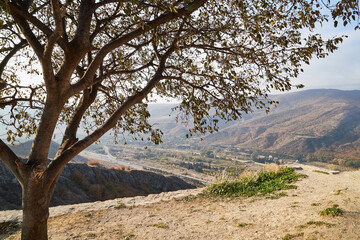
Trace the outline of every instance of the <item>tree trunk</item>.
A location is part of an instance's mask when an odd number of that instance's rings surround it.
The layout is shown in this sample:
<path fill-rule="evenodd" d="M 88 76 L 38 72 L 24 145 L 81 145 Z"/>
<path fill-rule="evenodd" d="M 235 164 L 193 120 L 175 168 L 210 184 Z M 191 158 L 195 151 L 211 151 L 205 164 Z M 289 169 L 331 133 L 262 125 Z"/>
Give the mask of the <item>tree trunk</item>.
<path fill-rule="evenodd" d="M 22 197 L 23 220 L 22 225 L 22 231 L 21 240 L 48 240 L 47 231 L 47 223 L 49 215 L 49 209 L 51 194 L 46 186 L 49 186 L 45 182 L 44 178 L 38 179 L 36 177 L 31 179 L 23 186 Z"/>

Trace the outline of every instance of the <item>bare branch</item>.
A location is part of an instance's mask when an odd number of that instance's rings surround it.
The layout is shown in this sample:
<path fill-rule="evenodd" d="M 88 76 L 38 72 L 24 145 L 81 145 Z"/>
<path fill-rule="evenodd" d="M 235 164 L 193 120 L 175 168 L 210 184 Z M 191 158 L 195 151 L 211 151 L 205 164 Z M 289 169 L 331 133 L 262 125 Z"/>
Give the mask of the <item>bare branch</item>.
<path fill-rule="evenodd" d="M 195 11 L 208 1 L 205 0 L 194 0 L 193 2 L 182 8 L 176 11 L 177 13 L 173 12 L 167 13 L 160 16 L 151 21 L 146 24 L 146 28 L 141 27 L 111 42 L 103 47 L 98 53 L 90 65 L 83 78 L 79 82 L 74 84 L 71 89 L 69 93 L 70 96 L 80 92 L 81 91 L 90 86 L 94 75 L 101 64 L 106 55 L 113 50 L 119 47 L 144 33 L 165 23 L 170 21 L 190 14 Z"/>
<path fill-rule="evenodd" d="M 64 151 L 74 144 L 77 140 L 76 136 L 82 118 L 84 114 L 89 107 L 94 101 L 96 99 L 98 88 L 101 84 L 97 84 L 90 89 L 86 89 L 84 92 L 83 96 L 79 104 L 75 110 L 66 128 L 63 138 L 61 146 L 58 151 L 55 157 L 55 158 L 59 156 Z"/>
<path fill-rule="evenodd" d="M 21 184 L 23 184 L 26 176 L 26 167 L 21 161 L 7 145 L 0 139 L 0 158 L 4 163 L 11 171 L 14 174 Z"/>
<path fill-rule="evenodd" d="M 53 34 L 53 30 L 51 29 L 46 25 L 38 19 L 31 14 L 33 13 L 29 13 L 25 11 L 24 11 L 15 5 L 14 4 L 10 4 L 9 3 L 12 14 L 14 14 L 29 22 L 44 33 L 47 37 L 49 37 Z M 57 42 L 61 48 L 62 47 L 65 51 L 66 47 L 66 41 L 64 41 L 64 39 L 59 38 Z"/>
<path fill-rule="evenodd" d="M 159 82 L 163 77 L 163 73 L 165 69 L 165 65 L 166 61 L 170 55 L 174 52 L 176 48 L 177 38 L 175 38 L 171 46 L 165 54 L 161 57 L 159 65 L 157 70 L 152 78 L 142 90 L 127 98 L 127 99 L 108 119 L 103 125 L 98 128 L 91 134 L 83 139 L 78 141 L 69 148 L 61 153 L 58 157 L 53 160 L 48 167 L 49 171 L 48 172 L 51 179 L 57 178 L 57 176 L 68 162 L 79 153 L 87 147 L 96 141 L 108 131 L 116 125 L 118 121 L 125 113 L 127 111 L 136 104 L 140 103 L 152 90 Z"/>
<path fill-rule="evenodd" d="M 128 2 L 131 0 L 104 0 L 106 1 L 102 1 L 96 4 L 95 4 L 94 8 L 95 6 L 95 9 L 106 5 L 112 3 L 121 3 Z"/>
<path fill-rule="evenodd" d="M 26 40 L 22 39 L 19 43 L 15 45 L 12 49 L 5 57 L 0 64 L 0 80 L 2 75 L 2 74 L 9 60 L 21 49 L 26 46 Z"/>

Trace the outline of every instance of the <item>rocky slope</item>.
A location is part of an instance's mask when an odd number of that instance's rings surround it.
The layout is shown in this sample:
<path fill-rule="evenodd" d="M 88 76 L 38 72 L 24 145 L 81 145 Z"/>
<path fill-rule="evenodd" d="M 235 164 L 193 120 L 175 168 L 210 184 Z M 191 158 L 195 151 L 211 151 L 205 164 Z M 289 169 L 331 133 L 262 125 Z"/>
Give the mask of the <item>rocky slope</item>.
<path fill-rule="evenodd" d="M 70 163 L 65 168 L 60 178 L 56 188 L 54 194 L 51 204 L 52 206 L 59 205 L 98 201 L 122 197 L 142 195 L 147 195 L 153 193 L 157 193 L 184 189 L 195 188 L 195 186 L 188 183 L 179 178 L 172 176 L 164 176 L 160 174 L 144 171 L 133 170 L 129 171 L 122 170 L 108 169 L 97 167 L 93 167 L 80 163 Z M 20 209 L 21 205 L 21 188 L 18 182 L 8 170 L 0 162 L 0 210 L 15 209 Z"/>

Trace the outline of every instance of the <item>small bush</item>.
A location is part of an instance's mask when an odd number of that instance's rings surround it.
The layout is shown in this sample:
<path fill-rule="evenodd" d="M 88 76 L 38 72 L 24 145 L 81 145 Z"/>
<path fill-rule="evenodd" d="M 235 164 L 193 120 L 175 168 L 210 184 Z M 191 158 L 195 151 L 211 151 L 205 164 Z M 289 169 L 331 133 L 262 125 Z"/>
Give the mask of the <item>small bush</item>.
<path fill-rule="evenodd" d="M 241 227 L 245 227 L 253 224 L 249 223 L 238 223 L 238 225 L 236 226 Z"/>
<path fill-rule="evenodd" d="M 90 196 L 97 201 L 104 200 L 105 188 L 103 185 L 99 184 L 93 184 L 89 186 L 88 191 Z"/>
<path fill-rule="evenodd" d="M 85 178 L 82 173 L 78 172 L 75 172 L 71 174 L 71 180 L 80 186 L 80 188 L 86 191 L 90 190 L 89 189 L 89 185 L 85 179 Z"/>
<path fill-rule="evenodd" d="M 305 235 L 304 234 L 302 231 L 301 233 L 299 233 L 295 235 L 290 234 L 286 234 L 282 239 L 283 240 L 290 240 L 297 237 L 301 237 Z"/>
<path fill-rule="evenodd" d="M 124 203 L 120 202 L 121 203 L 117 203 L 119 204 L 113 208 L 118 209 L 126 208 L 126 205 Z"/>
<path fill-rule="evenodd" d="M 169 226 L 163 223 L 156 223 L 158 224 L 154 224 L 151 226 L 164 229 L 168 229 L 169 227 Z"/>
<path fill-rule="evenodd" d="M 323 216 L 333 216 L 331 217 L 339 216 L 343 215 L 343 210 L 339 208 L 340 207 L 336 204 L 335 204 L 330 208 L 328 208 L 324 210 L 319 212 L 320 215 Z"/>
<path fill-rule="evenodd" d="M 17 232 L 21 227 L 19 222 L 15 221 L 7 221 L 9 222 L 4 222 L 0 223 L 0 235 L 11 234 Z"/>
<path fill-rule="evenodd" d="M 136 236 L 134 235 L 136 234 L 130 233 L 124 236 L 124 240 L 128 240 Z"/>
<path fill-rule="evenodd" d="M 311 221 L 307 222 L 307 225 L 324 226 L 325 226 L 329 228 L 333 226 L 334 226 L 334 224 L 326 223 L 328 222 L 318 221 Z"/>
<path fill-rule="evenodd" d="M 322 171 L 318 170 L 313 170 L 313 172 L 321 173 L 324 174 L 329 175 L 329 172 Z"/>
<path fill-rule="evenodd" d="M 307 176 L 295 173 L 293 168 L 286 167 L 276 172 L 260 172 L 256 178 L 242 178 L 242 179 L 230 182 L 223 182 L 218 184 L 214 184 L 208 187 L 206 191 L 209 195 L 216 196 L 234 197 L 243 196 L 250 197 L 259 194 L 263 195 L 271 193 L 278 190 L 293 189 L 297 187 L 289 184 L 295 182 L 300 178 L 306 177 Z"/>
<path fill-rule="evenodd" d="M 272 195 L 268 197 L 265 198 L 267 199 L 272 199 L 270 200 L 278 199 L 282 197 L 289 196 L 284 192 L 279 192 L 281 193 L 277 193 Z"/>
<path fill-rule="evenodd" d="M 96 234 L 94 233 L 88 233 L 87 236 L 89 238 L 95 238 L 96 236 Z"/>
<path fill-rule="evenodd" d="M 87 165 L 88 163 L 88 166 L 98 166 L 101 164 L 97 161 L 93 160 L 94 161 L 88 161 Z"/>
<path fill-rule="evenodd" d="M 307 223 L 303 225 L 299 225 L 298 228 L 301 229 L 302 229 L 308 226 L 316 226 L 320 227 L 321 226 L 325 226 L 329 228 L 333 227 L 334 226 L 336 225 L 334 224 L 333 224 L 321 221 L 311 221 L 307 222 Z"/>

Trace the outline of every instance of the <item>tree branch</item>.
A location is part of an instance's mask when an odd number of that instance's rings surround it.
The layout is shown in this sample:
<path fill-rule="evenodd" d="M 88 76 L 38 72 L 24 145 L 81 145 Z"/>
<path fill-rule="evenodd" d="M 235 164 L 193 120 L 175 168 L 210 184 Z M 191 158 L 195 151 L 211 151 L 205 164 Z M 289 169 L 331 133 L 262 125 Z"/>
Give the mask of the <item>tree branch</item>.
<path fill-rule="evenodd" d="M 44 49 L 43 47 L 38 40 L 36 36 L 35 36 L 26 20 L 26 19 L 12 11 L 13 12 L 11 12 L 15 20 L 20 26 L 24 35 L 28 42 L 34 50 L 34 51 L 38 58 L 41 63 L 43 60 L 43 55 Z M 18 9 L 12 5 L 11 3 L 10 6 L 13 6 L 11 9 Z"/>
<path fill-rule="evenodd" d="M 208 1 L 206 0 L 194 0 L 193 2 L 188 4 L 187 6 L 177 10 L 177 13 L 174 12 L 166 13 L 151 21 L 146 24 L 146 28 L 141 27 L 109 43 L 102 48 L 100 50 L 90 65 L 88 69 L 82 79 L 78 82 L 72 85 L 69 94 L 71 96 L 80 92 L 88 87 L 92 84 L 92 80 L 97 70 L 108 53 L 117 48 L 137 37 L 144 33 L 149 31 L 154 28 L 172 20 L 179 18 L 183 16 L 189 15 L 195 11 Z"/>
<path fill-rule="evenodd" d="M 26 167 L 14 153 L 0 138 L 0 160 L 4 162 L 4 163 L 11 171 L 19 181 L 22 185 L 24 182 L 24 180 L 26 176 Z"/>
<path fill-rule="evenodd" d="M 51 85 L 51 88 L 56 88 L 56 81 L 53 69 L 52 62 L 52 56 L 53 50 L 55 45 L 61 37 L 63 33 L 64 29 L 63 28 L 62 15 L 60 3 L 58 0 L 51 0 L 51 5 L 53 14 L 55 21 L 55 31 L 49 36 L 48 41 L 44 50 L 43 56 L 42 69 L 43 67 L 44 80 L 48 90 Z"/>
<path fill-rule="evenodd" d="M 64 151 L 74 144 L 77 140 L 76 136 L 81 120 L 83 116 L 86 111 L 94 101 L 96 98 L 98 90 L 99 85 L 101 84 L 97 84 L 90 89 L 86 89 L 80 102 L 69 122 L 65 131 L 61 145 L 55 157 L 56 158 Z"/>
<path fill-rule="evenodd" d="M 9 4 L 12 13 L 13 13 L 29 22 L 44 33 L 47 37 L 49 37 L 53 34 L 53 30 L 52 30 L 46 25 L 30 13 L 24 11 L 13 4 Z M 58 43 L 60 47 L 65 50 L 66 48 L 66 41 L 63 39 L 59 38 L 57 43 Z"/>
<path fill-rule="evenodd" d="M 25 39 L 22 39 L 19 43 L 15 45 L 12 49 L 4 58 L 0 64 L 0 80 L 2 75 L 2 74 L 8 62 L 11 58 L 12 57 L 21 49 L 26 46 L 26 42 L 27 43 Z"/>
<path fill-rule="evenodd" d="M 127 99 L 109 118 L 103 125 L 98 128 L 91 134 L 79 141 L 74 144 L 69 148 L 61 153 L 58 157 L 53 160 L 48 167 L 48 173 L 49 181 L 53 181 L 60 174 L 62 170 L 69 161 L 87 147 L 96 141 L 107 132 L 112 128 L 115 127 L 119 119 L 132 107 L 136 104 L 140 103 L 152 90 L 159 82 L 163 77 L 162 73 L 163 73 L 165 69 L 165 65 L 166 61 L 171 54 L 175 51 L 177 39 L 175 39 L 168 51 L 164 54 L 160 60 L 158 69 L 157 70 L 152 78 L 142 90 L 127 98 Z"/>

